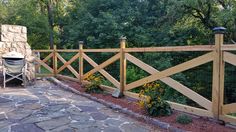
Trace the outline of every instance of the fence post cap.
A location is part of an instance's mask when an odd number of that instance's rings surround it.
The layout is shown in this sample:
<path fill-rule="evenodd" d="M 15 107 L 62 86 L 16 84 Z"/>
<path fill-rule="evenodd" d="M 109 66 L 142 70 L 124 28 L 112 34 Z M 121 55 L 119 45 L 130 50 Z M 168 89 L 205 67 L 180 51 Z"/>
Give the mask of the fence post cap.
<path fill-rule="evenodd" d="M 126 36 L 122 36 L 121 35 L 120 40 L 127 40 L 127 37 Z"/>
<path fill-rule="evenodd" d="M 84 44 L 84 41 L 79 41 L 79 44 Z"/>
<path fill-rule="evenodd" d="M 214 33 L 217 34 L 224 34 L 226 30 L 226 28 L 224 27 L 217 27 L 213 28 Z"/>

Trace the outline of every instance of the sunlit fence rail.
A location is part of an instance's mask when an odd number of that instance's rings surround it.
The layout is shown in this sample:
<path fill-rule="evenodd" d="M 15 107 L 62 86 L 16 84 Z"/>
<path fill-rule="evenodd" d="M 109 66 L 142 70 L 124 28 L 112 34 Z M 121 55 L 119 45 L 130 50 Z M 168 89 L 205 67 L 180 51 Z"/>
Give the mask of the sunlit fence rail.
<path fill-rule="evenodd" d="M 168 101 L 172 108 L 181 111 L 202 116 L 216 118 L 227 122 L 236 123 L 236 117 L 229 115 L 236 112 L 236 103 L 224 104 L 224 89 L 225 63 L 228 63 L 236 67 L 236 55 L 231 52 L 236 50 L 236 44 L 223 44 L 223 33 L 215 33 L 215 44 L 207 45 L 185 46 L 157 47 L 133 48 L 126 48 L 126 39 L 121 37 L 120 44 L 120 48 L 108 49 L 83 49 L 83 43 L 80 42 L 80 49 L 57 49 L 55 45 L 53 50 L 34 50 L 35 53 L 40 54 L 45 53 L 44 57 L 36 57 L 35 61 L 37 62 L 36 69 L 43 67 L 49 72 L 45 73 L 37 73 L 37 76 L 53 76 L 64 79 L 68 79 L 82 83 L 84 83 L 87 77 L 97 72 L 104 76 L 114 87 L 101 85 L 103 86 L 101 87 L 110 92 L 114 92 L 118 88 L 123 95 L 139 99 L 139 94 L 131 92 L 129 91 L 147 83 L 159 80 L 190 99 L 199 105 L 201 107 L 195 107 Z M 178 81 L 177 81 L 169 76 L 176 74 L 199 66 L 211 62 L 213 63 L 212 72 L 212 95 L 211 100 L 204 97 Z M 165 52 L 201 52 L 203 51 L 206 53 L 183 63 L 174 66 L 164 70 L 160 71 L 130 54 L 132 53 Z M 128 61 L 150 74 L 151 75 L 130 83 L 126 83 L 126 77 L 127 61 Z M 89 53 L 96 53 L 107 52 L 115 54 L 105 61 L 99 64 L 87 55 Z M 117 79 L 107 72 L 104 68 L 119 60 L 120 67 L 119 80 Z M 90 64 L 94 68 L 84 74 L 84 61 Z M 62 53 L 75 53 L 69 60 L 63 59 Z M 62 71 L 67 68 L 71 72 L 73 76 L 66 76 L 61 74 Z M 71 65 L 74 61 L 78 61 L 75 68 Z M 61 66 L 58 66 L 59 62 L 62 63 Z M 50 61 L 50 64 L 46 63 Z"/>

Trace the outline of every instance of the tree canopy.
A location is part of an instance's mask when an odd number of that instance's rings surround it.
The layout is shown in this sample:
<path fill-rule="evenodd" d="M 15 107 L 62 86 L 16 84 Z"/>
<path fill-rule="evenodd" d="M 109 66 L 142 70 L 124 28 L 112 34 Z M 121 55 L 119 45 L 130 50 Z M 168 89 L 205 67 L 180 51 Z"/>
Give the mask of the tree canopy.
<path fill-rule="evenodd" d="M 236 0 L 0 0 L 0 24 L 12 24 L 23 25 L 28 28 L 28 40 L 33 49 L 43 49 L 52 47 L 52 44 L 56 44 L 60 48 L 78 48 L 78 41 L 84 41 L 86 48 L 115 48 L 119 47 L 119 40 L 120 36 L 126 36 L 128 39 L 128 47 L 139 47 L 160 46 L 195 45 L 214 44 L 214 38 L 212 30 L 214 27 L 221 26 L 226 27 L 227 31 L 225 39 L 226 43 L 236 43 Z M 152 54 L 138 55 L 141 59 L 152 62 L 153 66 L 163 69 L 180 63 L 200 54 L 196 53 L 182 53 L 181 56 L 177 54 L 171 54 L 167 53 L 163 55 Z M 211 91 L 205 92 L 203 88 L 211 85 L 211 78 L 205 79 L 205 76 L 211 76 L 211 66 L 207 66 L 206 69 L 197 69 L 201 71 L 205 71 L 204 74 L 196 74 L 200 71 L 177 75 L 174 77 L 183 81 L 187 82 L 197 91 L 201 92 L 207 96 L 211 96 Z M 236 81 L 230 73 L 226 86 L 232 87 L 227 92 L 236 92 L 232 83 Z M 130 73 L 134 74 L 139 72 L 133 68 Z M 235 68 L 231 68 L 227 71 L 235 73 Z M 172 90 L 168 94 L 173 95 Z M 235 98 L 236 95 L 229 95 Z M 196 79 L 193 81 L 190 79 Z"/>

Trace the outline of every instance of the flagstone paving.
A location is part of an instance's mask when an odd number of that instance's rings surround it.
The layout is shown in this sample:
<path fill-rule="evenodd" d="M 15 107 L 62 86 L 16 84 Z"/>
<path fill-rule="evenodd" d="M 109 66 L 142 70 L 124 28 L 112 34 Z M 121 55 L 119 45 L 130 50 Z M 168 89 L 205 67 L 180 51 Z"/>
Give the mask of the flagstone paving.
<path fill-rule="evenodd" d="M 24 88 L 12 88 L 0 89 L 0 132 L 42 132 L 46 131 L 59 132 L 141 132 L 158 131 L 160 130 L 155 130 L 155 128 L 131 118 L 130 118 L 123 114 L 108 108 L 103 105 L 71 92 L 58 87 L 51 83 L 47 81 L 43 80 L 38 80 L 35 85 Z"/>

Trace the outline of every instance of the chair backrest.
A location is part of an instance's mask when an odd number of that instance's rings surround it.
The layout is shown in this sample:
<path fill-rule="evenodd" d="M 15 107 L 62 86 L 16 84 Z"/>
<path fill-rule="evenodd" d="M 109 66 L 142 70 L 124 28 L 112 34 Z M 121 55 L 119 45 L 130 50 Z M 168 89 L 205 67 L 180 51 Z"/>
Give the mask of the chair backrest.
<path fill-rule="evenodd" d="M 5 59 L 7 58 L 3 59 L 3 63 L 4 67 L 6 70 L 6 72 L 11 73 L 22 73 L 22 69 L 24 68 L 25 64 L 25 59 Z"/>

